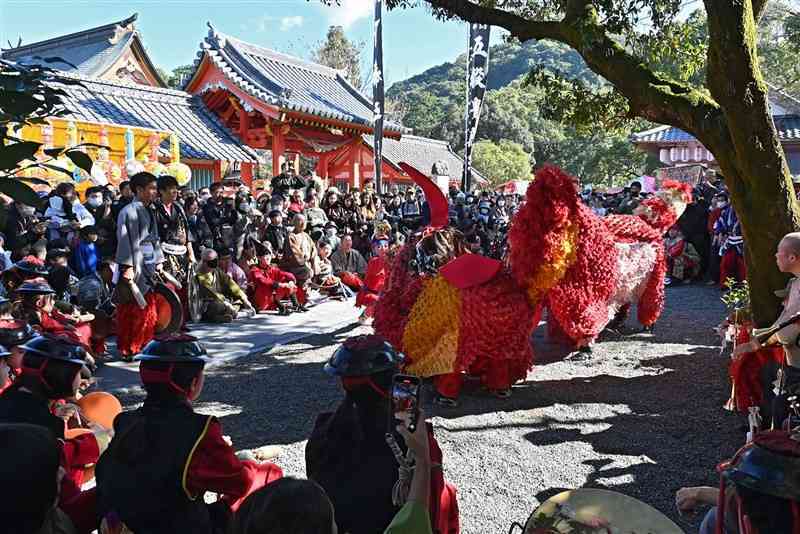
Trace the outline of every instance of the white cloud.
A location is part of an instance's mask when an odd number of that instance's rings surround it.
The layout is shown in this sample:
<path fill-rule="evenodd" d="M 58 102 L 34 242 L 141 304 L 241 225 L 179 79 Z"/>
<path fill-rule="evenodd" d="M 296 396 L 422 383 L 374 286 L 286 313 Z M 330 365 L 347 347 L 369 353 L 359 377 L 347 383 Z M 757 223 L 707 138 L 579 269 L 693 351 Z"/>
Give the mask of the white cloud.
<path fill-rule="evenodd" d="M 284 17 L 281 19 L 280 30 L 283 31 L 287 31 L 293 28 L 302 26 L 304 20 L 302 16 L 294 16 Z"/>
<path fill-rule="evenodd" d="M 332 25 L 339 25 L 347 29 L 356 22 L 364 18 L 372 17 L 374 8 L 374 0 L 340 0 L 339 5 L 334 5 L 328 8 L 329 22 Z"/>
<path fill-rule="evenodd" d="M 263 15 L 255 21 L 256 30 L 259 32 L 265 32 L 271 24 L 271 22 L 275 20 L 275 17 L 267 15 Z"/>

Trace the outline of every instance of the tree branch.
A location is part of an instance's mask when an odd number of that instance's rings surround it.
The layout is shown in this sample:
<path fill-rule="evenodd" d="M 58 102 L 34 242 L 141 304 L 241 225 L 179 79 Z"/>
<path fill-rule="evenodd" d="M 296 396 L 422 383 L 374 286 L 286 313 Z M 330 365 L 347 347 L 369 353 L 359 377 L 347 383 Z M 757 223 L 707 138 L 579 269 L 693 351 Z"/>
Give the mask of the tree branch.
<path fill-rule="evenodd" d="M 605 78 L 627 99 L 634 114 L 652 121 L 675 126 L 690 132 L 711 148 L 719 145 L 728 135 L 719 105 L 703 91 L 656 73 L 612 38 L 598 20 L 589 0 L 569 0 L 567 12 L 569 17 L 561 21 L 541 21 L 529 20 L 514 13 L 461 0 L 425 0 L 432 6 L 443 10 L 467 21 L 503 27 L 521 41 L 549 39 L 566 44 L 576 50 L 591 69 Z"/>
<path fill-rule="evenodd" d="M 758 24 L 765 10 L 769 0 L 752 0 L 752 5 L 755 23 Z"/>

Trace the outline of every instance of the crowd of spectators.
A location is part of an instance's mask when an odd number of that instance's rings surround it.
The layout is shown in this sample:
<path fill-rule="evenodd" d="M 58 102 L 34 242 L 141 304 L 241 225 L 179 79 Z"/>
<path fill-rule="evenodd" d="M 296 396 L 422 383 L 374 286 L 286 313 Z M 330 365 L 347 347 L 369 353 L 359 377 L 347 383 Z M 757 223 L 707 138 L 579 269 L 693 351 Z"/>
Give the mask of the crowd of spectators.
<path fill-rule="evenodd" d="M 738 282 L 745 280 L 744 246 L 740 222 L 730 202 L 729 194 L 721 176 L 710 170 L 693 189 L 693 200 L 665 237 L 665 244 L 667 263 L 667 283 L 681 283 L 704 282 L 709 285 L 724 286 L 730 278 Z M 581 193 L 582 200 L 596 214 L 601 217 L 614 214 L 629 215 L 634 214 L 640 202 L 655 193 L 643 191 L 641 182 L 635 180 L 629 186 L 602 191 L 585 188 Z"/>

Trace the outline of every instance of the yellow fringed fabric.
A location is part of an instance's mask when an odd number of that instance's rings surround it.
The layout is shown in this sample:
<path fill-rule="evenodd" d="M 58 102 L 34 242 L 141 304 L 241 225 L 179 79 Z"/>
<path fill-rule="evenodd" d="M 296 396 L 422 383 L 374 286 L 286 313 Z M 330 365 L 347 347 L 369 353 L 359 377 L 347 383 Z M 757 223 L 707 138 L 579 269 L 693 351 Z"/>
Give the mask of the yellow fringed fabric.
<path fill-rule="evenodd" d="M 459 333 L 461 318 L 461 297 L 458 289 L 446 281 L 442 275 L 423 281 L 423 289 L 411 310 L 403 336 L 403 345 L 405 353 L 411 358 L 412 363 L 405 371 L 423 378 L 453 372 L 457 357 Z"/>
<path fill-rule="evenodd" d="M 552 260 L 548 263 L 544 263 L 540 269 L 529 281 L 527 293 L 531 304 L 536 305 L 545 293 L 563 278 L 567 270 L 575 260 L 576 255 L 579 226 L 574 222 L 570 222 L 565 229 L 559 245 L 552 251 Z"/>

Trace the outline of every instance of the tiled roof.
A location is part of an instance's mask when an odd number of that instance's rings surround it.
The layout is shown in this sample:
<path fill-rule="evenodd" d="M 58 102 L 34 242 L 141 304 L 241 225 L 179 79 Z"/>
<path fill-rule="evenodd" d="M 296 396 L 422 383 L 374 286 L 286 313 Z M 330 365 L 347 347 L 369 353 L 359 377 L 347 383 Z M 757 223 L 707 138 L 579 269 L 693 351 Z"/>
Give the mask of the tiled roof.
<path fill-rule="evenodd" d="M 448 164 L 450 178 L 460 180 L 463 173 L 463 160 L 460 156 L 453 152 L 448 143 L 444 141 L 412 135 L 403 135 L 400 141 L 384 137 L 382 154 L 385 159 L 396 166 L 403 162 L 408 164 L 429 177 L 435 162 L 444 161 Z M 373 145 L 373 136 L 364 134 L 363 139 L 371 148 Z M 473 177 L 481 181 L 485 181 L 484 177 L 473 168 Z"/>
<path fill-rule="evenodd" d="M 109 123 L 122 126 L 141 127 L 173 132 L 179 135 L 181 155 L 186 158 L 206 160 L 250 161 L 257 159 L 254 151 L 240 142 L 205 105 L 200 97 L 181 91 L 95 79 L 82 76 L 64 74 L 63 78 L 78 79 L 81 85 L 53 83 L 67 93 L 62 99 L 68 113 L 62 118 L 92 122 Z M 161 145 L 168 148 L 168 139 Z"/>
<path fill-rule="evenodd" d="M 197 67 L 205 54 L 226 77 L 238 87 L 257 99 L 285 110 L 307 113 L 320 117 L 368 126 L 373 124 L 372 102 L 349 83 L 340 71 L 251 44 L 218 32 L 209 24 L 209 32 L 202 45 L 195 64 Z M 391 131 L 402 131 L 402 126 L 392 123 L 385 123 L 384 128 Z"/>
<path fill-rule="evenodd" d="M 694 136 L 684 131 L 674 127 L 668 126 L 661 126 L 646 131 L 632 134 L 631 138 L 634 143 L 642 143 L 665 144 L 673 143 L 680 144 L 691 142 L 695 140 Z M 781 142 L 800 142 L 800 116 L 796 115 L 784 115 L 782 116 L 774 116 L 773 119 Z"/>
<path fill-rule="evenodd" d="M 106 25 L 42 41 L 2 50 L 2 58 L 27 64 L 42 64 L 68 73 L 96 77 L 103 75 L 134 42 L 141 47 L 134 23 L 138 16 L 135 14 L 129 18 Z M 46 63 L 43 59 L 56 57 L 65 60 L 65 62 Z M 149 59 L 143 54 L 148 64 Z M 152 71 L 158 76 L 153 67 Z M 159 79 L 162 85 L 164 81 Z"/>

